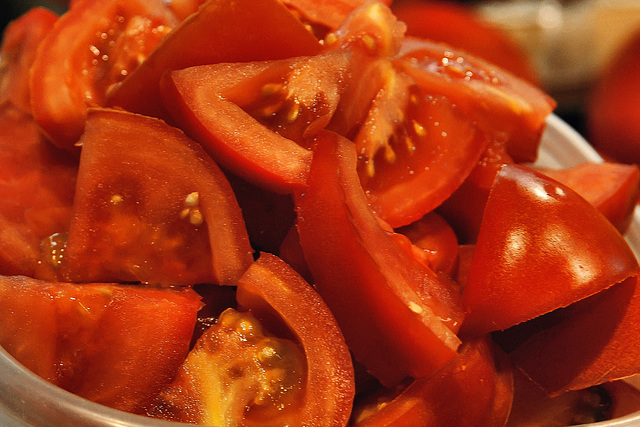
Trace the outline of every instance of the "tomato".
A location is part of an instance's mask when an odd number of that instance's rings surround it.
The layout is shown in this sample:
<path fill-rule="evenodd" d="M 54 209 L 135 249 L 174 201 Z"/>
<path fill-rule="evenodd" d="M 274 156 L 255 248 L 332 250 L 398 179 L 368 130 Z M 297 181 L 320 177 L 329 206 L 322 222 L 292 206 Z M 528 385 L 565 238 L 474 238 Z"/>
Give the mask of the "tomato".
<path fill-rule="evenodd" d="M 200 146 L 189 139 L 181 132 L 159 120 L 121 111 L 105 109 L 91 109 L 88 116 L 86 130 L 81 140 L 82 150 L 73 218 L 64 255 L 59 265 L 60 273 L 67 281 L 131 281 L 157 284 L 234 283 L 252 261 L 251 250 L 239 207 L 227 178 Z"/>
<path fill-rule="evenodd" d="M 588 95 L 585 108 L 586 124 L 586 130 L 589 140 L 597 150 L 615 160 L 625 163 L 640 163 L 640 119 L 639 97 L 640 89 L 640 81 L 637 76 L 640 68 L 640 31 L 630 35 L 624 44 L 620 46 L 609 62 L 607 66 L 597 77 Z"/>
<path fill-rule="evenodd" d="M 297 225 L 304 254 L 315 281 L 316 289 L 332 310 L 356 359 L 385 385 L 396 384 L 407 376 L 422 376 L 432 373 L 455 356 L 459 341 L 455 333 L 461 315 L 456 304 L 456 289 L 415 258 L 414 253 L 398 243 L 387 227 L 383 227 L 368 206 L 366 197 L 357 177 L 355 147 L 351 142 L 333 133 L 323 132 L 318 135 L 315 145 L 308 190 L 296 197 Z"/>
<path fill-rule="evenodd" d="M 47 35 L 38 48 L 30 76 L 31 101 L 34 117 L 47 136 L 59 147 L 71 150 L 82 134 L 88 105 L 103 105 L 106 93 L 110 86 L 119 81 L 136 68 L 157 43 L 177 22 L 175 17 L 160 0 L 108 0 L 104 1 L 82 0 L 74 3 L 73 7 L 59 19 L 54 27 Z"/>
<path fill-rule="evenodd" d="M 54 13 L 44 8 L 37 7 L 32 9 L 8 25 L 4 30 L 0 52 L 1 63 L 0 72 L 0 105 L 8 101 L 25 112 L 31 112 L 31 105 L 28 74 L 34 59 L 37 47 L 59 17 Z"/>
<path fill-rule="evenodd" d="M 228 309 L 221 314 L 216 324 L 207 330 L 194 347 L 173 384 L 165 390 L 151 407 L 149 413 L 153 416 L 179 421 L 212 425 L 265 425 L 265 419 L 269 425 L 346 425 L 349 418 L 354 393 L 353 372 L 350 355 L 338 326 L 330 311 L 311 286 L 282 261 L 273 255 L 264 252 L 239 281 L 237 298 L 242 311 Z"/>
<path fill-rule="evenodd" d="M 92 284 L 78 285 L 40 281 L 24 277 L 4 277 L 0 278 L 0 305 L 3 315 L 0 319 L 0 344 L 14 357 L 29 369 L 54 384 L 90 400 L 125 411 L 138 412 L 170 381 L 186 355 L 200 304 L 200 297 L 190 289 L 159 289 L 140 286 L 126 286 L 110 284 Z"/>
<path fill-rule="evenodd" d="M 593 295 L 636 274 L 638 266 L 635 256 L 623 238 L 611 223 L 590 204 L 569 188 L 523 166 L 506 165 L 499 172 L 488 199 L 467 283 L 463 291 L 463 302 L 468 310 L 462 330 L 466 333 L 482 334 L 491 331 L 504 329 Z"/>
<path fill-rule="evenodd" d="M 512 360 L 530 378 L 548 394 L 553 396 L 569 390 L 577 390 L 633 375 L 640 369 L 638 349 L 638 328 L 640 312 L 639 295 L 637 277 L 634 276 L 599 293 L 566 308 L 558 315 L 559 319 L 552 326 L 535 334 L 511 353 Z"/>
<path fill-rule="evenodd" d="M 204 146 L 219 163 L 246 180 L 273 191 L 286 193 L 305 187 L 312 154 L 304 145 L 309 145 L 309 138 L 328 123 L 337 105 L 341 85 L 347 77 L 348 52 L 338 51 L 312 57 L 298 57 L 286 60 L 254 62 L 239 64 L 221 64 L 194 67 L 169 73 L 162 86 L 166 106 L 185 131 Z M 238 132 L 239 126 L 244 132 Z"/>
<path fill-rule="evenodd" d="M 283 0 L 284 4 L 297 11 L 303 16 L 305 20 L 309 22 L 313 25 L 318 25 L 330 29 L 335 29 L 340 26 L 348 15 L 355 9 L 367 3 L 367 0 L 334 0 L 319 2 L 311 0 Z M 381 1 L 387 5 L 391 4 L 390 0 Z"/>
<path fill-rule="evenodd" d="M 399 228 L 396 231 L 407 236 L 413 244 L 424 250 L 428 263 L 432 270 L 437 271 L 442 271 L 448 274 L 452 272 L 456 263 L 459 250 L 458 240 L 454 231 L 451 227 L 441 216 L 434 212 L 431 212 L 419 220 L 407 226 Z"/>
<path fill-rule="evenodd" d="M 76 159 L 55 147 L 43 138 L 31 116 L 15 107 L 10 102 L 0 105 L 0 273 L 6 275 L 23 275 L 42 278 L 54 278 L 54 272 L 47 260 L 52 254 L 44 252 L 41 248 L 51 242 L 50 236 L 67 231 L 71 220 L 78 167 Z"/>
<path fill-rule="evenodd" d="M 462 426 L 476 426 L 480 425 L 495 426 L 504 425 L 509 415 L 513 394 L 513 370 L 503 354 L 494 356 L 494 347 L 488 340 L 483 339 L 464 343 L 458 356 L 431 376 L 416 379 L 390 401 L 373 401 L 373 408 L 365 406 L 355 418 L 355 426 L 437 426 L 451 425 Z"/>
<path fill-rule="evenodd" d="M 448 1 L 403 0 L 394 2 L 391 7 L 394 14 L 407 25 L 407 35 L 444 43 L 457 49 L 467 51 L 492 63 L 534 84 L 539 84 L 539 79 L 533 66 L 522 47 L 506 32 L 484 20 L 471 7 Z"/>
<path fill-rule="evenodd" d="M 558 170 L 542 169 L 541 172 L 548 176 L 561 182 L 571 188 L 587 200 L 609 219 L 616 228 L 622 233 L 627 229 L 632 219 L 632 216 L 640 194 L 640 171 L 637 165 L 629 165 L 618 163 L 607 162 L 605 163 L 582 163 L 571 168 Z"/>
<path fill-rule="evenodd" d="M 557 104 L 550 97 L 535 86 L 471 54 L 437 43 L 407 37 L 398 59 L 398 66 L 431 94 L 445 96 L 472 120 L 477 121 L 481 129 L 505 141 L 508 153 L 516 162 L 528 162 L 536 159 L 540 138 L 546 125 L 546 118 Z"/>
<path fill-rule="evenodd" d="M 176 70 L 198 65 L 226 62 L 253 61 L 288 58 L 296 56 L 316 54 L 320 48 L 318 41 L 278 0 L 226 0 L 206 2 L 196 13 L 191 15 L 176 28 L 158 47 L 136 72 L 130 75 L 109 93 L 108 106 L 118 106 L 137 113 L 167 118 L 158 90 L 158 84 L 163 74 L 168 70 Z"/>

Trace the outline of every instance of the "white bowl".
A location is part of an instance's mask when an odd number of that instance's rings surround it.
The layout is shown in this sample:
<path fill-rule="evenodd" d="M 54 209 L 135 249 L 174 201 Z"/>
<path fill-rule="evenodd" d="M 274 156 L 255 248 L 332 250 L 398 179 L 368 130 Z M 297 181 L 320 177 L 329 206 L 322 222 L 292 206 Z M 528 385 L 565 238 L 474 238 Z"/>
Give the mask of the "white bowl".
<path fill-rule="evenodd" d="M 91 402 L 52 385 L 23 367 L 3 349 L 0 347 L 0 426 L 30 427 L 39 426 L 128 427 L 169 427 L 186 426 L 182 424 L 162 421 L 122 412 Z M 569 167 L 587 161 L 602 161 L 602 159 L 580 135 L 556 115 L 549 116 L 547 130 L 543 136 L 539 158 L 537 165 L 556 168 Z M 640 252 L 640 210 L 636 208 L 635 214 L 627 235 L 627 239 L 637 256 Z M 640 413 L 610 421 L 591 424 L 600 427 L 632 427 L 640 424 Z"/>

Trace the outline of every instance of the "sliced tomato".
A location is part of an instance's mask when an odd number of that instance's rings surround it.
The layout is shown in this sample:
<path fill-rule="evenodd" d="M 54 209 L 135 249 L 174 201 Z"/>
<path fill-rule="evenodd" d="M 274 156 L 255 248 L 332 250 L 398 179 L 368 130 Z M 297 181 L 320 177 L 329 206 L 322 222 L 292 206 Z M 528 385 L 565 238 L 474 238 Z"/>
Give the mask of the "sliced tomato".
<path fill-rule="evenodd" d="M 337 324 L 328 308 L 313 289 L 285 263 L 273 255 L 264 252 L 239 281 L 237 297 L 241 312 L 230 308 L 222 313 L 215 324 L 211 326 L 197 342 L 176 379 L 150 407 L 149 415 L 178 421 L 220 426 L 239 425 L 346 425 L 349 418 L 354 394 L 353 369 L 350 354 Z"/>
<path fill-rule="evenodd" d="M 295 410 L 295 421 L 301 425 L 312 425 L 318 423 L 325 423 L 331 425 L 345 425 L 349 419 L 355 391 L 354 374 L 350 353 L 338 324 L 329 308 L 312 287 L 288 265 L 274 255 L 262 253 L 259 258 L 248 270 L 238 283 L 237 299 L 240 306 L 249 310 L 267 325 L 282 321 L 303 349 L 306 362 L 304 396 L 299 408 Z"/>
<path fill-rule="evenodd" d="M 46 135 L 61 148 L 72 149 L 82 133 L 88 105 L 103 105 L 108 88 L 133 71 L 167 32 L 177 24 L 177 20 L 161 0 L 107 0 L 103 1 L 84 0 L 75 2 L 72 8 L 62 16 L 40 45 L 30 75 L 33 114 Z"/>
<path fill-rule="evenodd" d="M 428 94 L 445 96 L 460 110 L 491 135 L 497 135 L 506 141 L 507 152 L 518 162 L 528 162 L 536 159 L 540 138 L 546 126 L 545 120 L 555 107 L 556 103 L 539 88 L 471 54 L 434 42 L 407 37 L 397 61 L 397 66 L 414 79 Z"/>
<path fill-rule="evenodd" d="M 407 247 L 399 244 L 387 227 L 383 227 L 369 207 L 363 190 L 357 177 L 355 147 L 351 142 L 334 133 L 322 132 L 317 136 L 308 189 L 297 197 L 298 230 L 303 251 L 318 291 L 336 317 L 356 359 L 384 384 L 393 385 L 408 376 L 422 376 L 430 374 L 454 357 L 460 342 L 455 334 L 462 315 L 457 308 L 456 291 L 449 282 L 444 281 L 418 260 Z"/>
<path fill-rule="evenodd" d="M 60 270 L 61 276 L 70 281 L 129 281 L 159 284 L 234 283 L 252 262 L 251 249 L 241 213 L 230 185 L 223 173 L 199 145 L 187 138 L 183 133 L 159 120 L 117 110 L 91 109 L 88 116 L 86 130 L 81 140 L 82 151 L 74 213 Z"/>
<path fill-rule="evenodd" d="M 172 72 L 163 81 L 162 91 L 166 107 L 185 131 L 204 146 L 220 164 L 250 182 L 277 192 L 288 192 L 305 187 L 312 154 L 307 147 L 314 133 L 328 124 L 338 103 L 341 88 L 347 78 L 349 55 L 345 50 L 311 57 L 299 57 L 285 60 L 200 66 Z"/>
<path fill-rule="evenodd" d="M 72 214 L 72 207 L 76 184 L 76 177 L 78 169 L 77 159 L 57 148 L 44 139 L 32 117 L 9 102 L 0 106 L 0 274 L 9 275 L 26 275 L 31 277 L 48 278 L 54 277 L 53 265 L 50 261 L 57 256 L 55 253 L 43 251 L 41 247 L 50 247 L 55 240 L 55 233 L 65 233 L 68 229 Z"/>
<path fill-rule="evenodd" d="M 480 425 L 495 426 L 505 425 L 510 412 L 513 395 L 513 370 L 504 354 L 495 355 L 498 350 L 486 339 L 464 343 L 458 356 L 431 376 L 416 379 L 395 397 L 389 400 L 381 398 L 357 409 L 354 425 L 359 427 L 374 426 L 438 426 L 451 425 L 472 427 Z"/>
<path fill-rule="evenodd" d="M 0 105 L 8 101 L 25 112 L 31 112 L 31 101 L 28 74 L 36 54 L 37 47 L 51 29 L 58 18 L 56 14 L 44 8 L 37 7 L 30 10 L 7 26 L 4 30 L 0 50 Z"/>
<path fill-rule="evenodd" d="M 635 256 L 624 239 L 611 223 L 590 204 L 571 189 L 523 166 L 506 165 L 499 172 L 487 202 L 467 284 L 463 292 L 463 302 L 467 309 L 463 330 L 467 333 L 481 334 L 496 330 L 502 330 L 588 297 L 625 280 L 639 271 Z"/>
<path fill-rule="evenodd" d="M 451 227 L 441 216 L 434 212 L 431 212 L 412 224 L 399 228 L 396 231 L 407 236 L 413 244 L 424 250 L 428 266 L 435 271 L 442 271 L 448 274 L 452 272 L 456 264 L 459 248 L 458 241 L 455 232 Z"/>
<path fill-rule="evenodd" d="M 599 293 L 566 308 L 559 316 L 560 320 L 554 325 L 534 335 L 512 352 L 511 356 L 515 364 L 531 379 L 548 394 L 554 396 L 569 390 L 578 390 L 606 382 L 634 375 L 640 369 L 639 362 L 640 358 L 638 341 L 640 312 L 638 278 L 634 276 Z"/>
<path fill-rule="evenodd" d="M 311 0 L 283 0 L 284 4 L 300 13 L 305 21 L 313 25 L 319 25 L 329 30 L 338 28 L 349 14 L 359 7 L 367 3 L 369 0 L 332 0 L 319 2 Z M 389 5 L 391 0 L 385 0 L 381 2 Z"/>
<path fill-rule="evenodd" d="M 125 286 L 109 284 L 92 284 L 78 285 L 40 281 L 24 277 L 4 277 L 0 278 L 0 305 L 3 315 L 0 319 L 0 344 L 14 357 L 32 371 L 58 386 L 93 401 L 125 411 L 137 412 L 169 383 L 187 354 L 197 312 L 201 305 L 199 296 L 190 289 L 161 289 L 138 286 Z"/>
<path fill-rule="evenodd" d="M 466 51 L 497 65 L 528 81 L 539 85 L 540 80 L 532 64 L 523 48 L 506 32 L 485 20 L 469 6 L 449 1 L 429 0 L 403 0 L 392 4 L 391 9 L 396 16 L 407 25 L 407 35 L 444 43 L 457 49 Z"/>
<path fill-rule="evenodd" d="M 598 209 L 622 234 L 628 228 L 640 194 L 640 170 L 637 165 L 631 165 L 609 162 L 603 163 L 583 163 L 567 169 L 539 169 L 542 173 L 561 182 L 574 190 Z"/>
<path fill-rule="evenodd" d="M 133 112 L 165 118 L 166 116 L 158 89 L 159 80 L 167 70 L 176 70 L 198 65 L 232 62 L 256 61 L 287 58 L 318 53 L 320 49 L 318 41 L 296 17 L 292 15 L 279 0 L 225 0 L 207 2 L 195 13 L 191 15 L 162 42 L 155 51 L 136 72 L 132 74 L 110 93 L 107 105 L 122 107 Z"/>

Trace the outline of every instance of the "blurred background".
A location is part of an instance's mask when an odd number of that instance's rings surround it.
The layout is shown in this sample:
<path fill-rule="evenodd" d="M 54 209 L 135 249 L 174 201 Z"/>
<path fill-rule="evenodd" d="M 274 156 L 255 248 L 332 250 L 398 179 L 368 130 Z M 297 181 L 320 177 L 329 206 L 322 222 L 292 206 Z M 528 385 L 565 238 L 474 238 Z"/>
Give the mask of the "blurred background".
<path fill-rule="evenodd" d="M 548 92 L 559 103 L 555 113 L 564 119 L 597 146 L 606 155 L 610 155 L 620 161 L 640 163 L 640 57 L 640 48 L 629 47 L 633 37 L 640 39 L 640 0 L 492 0 L 488 1 L 438 0 L 394 0 L 392 6 L 401 20 L 407 22 L 411 33 L 443 41 L 484 57 L 534 82 Z M 42 5 L 60 13 L 64 11 L 65 0 L 0 0 L 0 13 L 2 29 L 10 21 L 36 5 Z M 625 138 L 623 151 L 607 149 L 610 145 L 620 144 L 620 138 Z M 627 77 L 628 73 L 635 74 L 633 78 Z M 628 149 L 628 144 L 639 148 Z M 604 122 L 609 126 L 601 130 Z"/>

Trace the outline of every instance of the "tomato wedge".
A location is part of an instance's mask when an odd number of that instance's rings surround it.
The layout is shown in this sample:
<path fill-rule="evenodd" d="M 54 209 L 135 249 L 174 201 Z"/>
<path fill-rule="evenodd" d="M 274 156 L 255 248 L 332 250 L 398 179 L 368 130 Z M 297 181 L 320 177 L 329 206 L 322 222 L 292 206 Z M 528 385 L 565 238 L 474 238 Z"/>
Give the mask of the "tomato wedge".
<path fill-rule="evenodd" d="M 0 70 L 0 105 L 8 101 L 25 112 L 31 112 L 31 104 L 28 74 L 36 54 L 37 47 L 54 25 L 58 18 L 56 14 L 44 8 L 37 7 L 30 10 L 7 26 L 4 30 L 0 50 L 1 65 Z"/>
<path fill-rule="evenodd" d="M 290 267 L 276 256 L 263 252 L 259 258 L 247 271 L 238 283 L 237 299 L 240 306 L 251 311 L 266 324 L 282 321 L 301 345 L 306 359 L 306 369 L 305 394 L 300 407 L 296 411 L 296 422 L 305 425 L 324 423 L 331 425 L 345 425 L 349 419 L 355 391 L 353 368 L 349 351 L 339 326 L 329 308 L 312 287 Z"/>
<path fill-rule="evenodd" d="M 162 90 L 166 108 L 191 137 L 200 142 L 219 163 L 248 181 L 276 192 L 286 193 L 305 187 L 312 154 L 305 146 L 317 131 L 327 125 L 336 109 L 342 85 L 347 78 L 349 55 L 347 51 L 337 51 L 311 57 L 299 57 L 283 60 L 201 66 L 171 72 L 163 81 Z"/>
<path fill-rule="evenodd" d="M 41 278 L 54 278 L 55 273 L 49 261 L 52 254 L 42 250 L 42 246 L 48 246 L 50 236 L 67 231 L 72 217 L 72 207 L 76 185 L 76 176 L 78 169 L 77 159 L 57 148 L 44 139 L 32 117 L 9 102 L 0 106 L 0 274 L 9 275 L 24 275 Z"/>
<path fill-rule="evenodd" d="M 434 427 L 447 425 L 466 426 L 496 426 L 505 425 L 510 411 L 513 398 L 513 370 L 505 355 L 498 352 L 487 338 L 463 343 L 459 355 L 433 375 L 416 379 L 390 401 L 373 401 L 374 408 L 362 407 L 354 425 L 359 427 L 374 426 L 408 426 L 417 425 Z"/>
<path fill-rule="evenodd" d="M 136 72 L 130 75 L 109 94 L 107 105 L 121 107 L 134 112 L 167 119 L 158 89 L 158 85 L 163 74 L 168 70 L 176 70 L 198 65 L 232 62 L 256 61 L 287 58 L 318 53 L 320 49 L 318 41 L 295 16 L 290 13 L 284 5 L 277 0 L 226 0 L 222 1 L 208 1 L 195 13 L 191 15 L 184 21 L 165 39 Z"/>
<path fill-rule="evenodd" d="M 197 314 L 201 305 L 199 296 L 190 289 L 161 289 L 139 286 L 128 286 L 109 284 L 92 284 L 78 285 L 40 281 L 24 277 L 11 277 L 1 276 L 0 281 L 0 344 L 14 357 L 32 371 L 56 385 L 90 400 L 125 411 L 138 412 L 170 381 L 187 353 Z"/>
<path fill-rule="evenodd" d="M 462 329 L 467 333 L 480 334 L 504 329 L 586 298 L 638 274 L 638 265 L 635 256 L 624 239 L 611 223 L 590 204 L 571 189 L 523 166 L 506 165 L 499 172 L 487 202 L 467 284 L 463 292 L 463 300 L 468 312 Z"/>
<path fill-rule="evenodd" d="M 59 147 L 71 150 L 82 134 L 88 105 L 103 105 L 108 88 L 132 72 L 166 33 L 177 24 L 177 20 L 161 0 L 107 0 L 103 1 L 83 0 L 75 2 L 68 12 L 61 17 L 40 45 L 30 74 L 31 101 L 34 117 L 46 135 Z"/>
<path fill-rule="evenodd" d="M 118 281 L 160 284 L 234 283 L 252 262 L 251 250 L 239 207 L 229 183 L 223 173 L 199 145 L 187 138 L 183 133 L 159 120 L 117 110 L 91 109 L 88 116 L 86 130 L 82 138 L 82 151 L 74 211 L 65 252 L 59 267 L 62 277 L 71 281 Z"/>
<path fill-rule="evenodd" d="M 462 315 L 458 310 L 455 289 L 416 259 L 412 251 L 399 243 L 397 239 L 383 227 L 368 206 L 366 197 L 357 177 L 355 148 L 352 143 L 336 134 L 326 131 L 319 134 L 315 145 L 308 189 L 296 198 L 298 217 L 297 225 L 301 244 L 317 290 L 332 310 L 356 359 L 384 384 L 393 385 L 408 376 L 418 377 L 430 374 L 454 357 L 460 341 L 455 334 Z"/>

